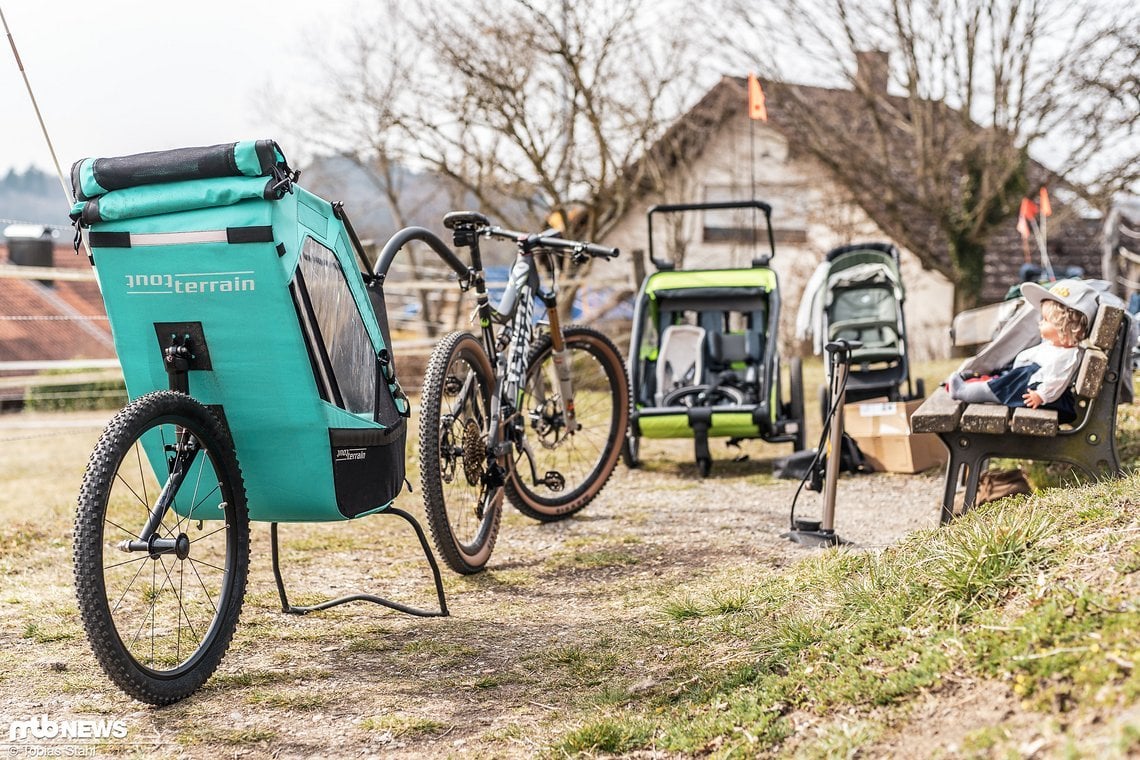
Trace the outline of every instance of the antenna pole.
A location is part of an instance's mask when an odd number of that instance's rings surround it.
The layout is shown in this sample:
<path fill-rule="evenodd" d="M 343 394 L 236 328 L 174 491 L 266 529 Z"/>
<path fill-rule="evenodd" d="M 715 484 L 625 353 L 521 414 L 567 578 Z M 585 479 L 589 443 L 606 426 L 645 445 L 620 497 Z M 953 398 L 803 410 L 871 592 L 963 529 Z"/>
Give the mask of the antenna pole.
<path fill-rule="evenodd" d="M 24 82 L 38 122 L 48 147 L 61 187 L 68 202 L 68 212 L 75 205 L 75 198 L 61 168 L 57 155 L 35 96 L 12 34 L 2 8 L 0 8 L 0 20 L 3 24 L 6 35 L 16 62 Z M 91 259 L 91 253 L 87 238 L 80 233 L 87 255 Z"/>

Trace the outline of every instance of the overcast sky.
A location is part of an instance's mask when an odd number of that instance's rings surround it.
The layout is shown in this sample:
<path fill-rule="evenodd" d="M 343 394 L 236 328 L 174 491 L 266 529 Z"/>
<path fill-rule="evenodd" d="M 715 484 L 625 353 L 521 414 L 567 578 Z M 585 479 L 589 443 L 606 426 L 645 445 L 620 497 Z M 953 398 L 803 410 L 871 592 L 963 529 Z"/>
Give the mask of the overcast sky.
<path fill-rule="evenodd" d="M 89 156 L 117 155 L 167 148 L 279 136 L 260 93 L 268 87 L 296 90 L 316 80 L 306 48 L 322 45 L 335 38 L 336 27 L 351 23 L 357 3 L 349 0 L 196 0 L 186 3 L 131 0 L 0 0 L 0 9 L 5 15 L 65 173 L 73 161 Z M 15 59 L 6 43 L 0 53 L 0 172 L 34 166 L 55 172 Z"/>

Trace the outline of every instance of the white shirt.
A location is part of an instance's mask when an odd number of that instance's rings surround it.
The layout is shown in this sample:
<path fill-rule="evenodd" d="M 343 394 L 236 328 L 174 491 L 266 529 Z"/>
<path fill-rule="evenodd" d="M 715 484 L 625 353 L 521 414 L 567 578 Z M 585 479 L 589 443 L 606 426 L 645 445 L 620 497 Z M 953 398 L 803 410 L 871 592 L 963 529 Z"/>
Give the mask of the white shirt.
<path fill-rule="evenodd" d="M 1023 350 L 1016 356 L 1013 366 L 1017 367 L 1035 363 L 1039 365 L 1039 369 L 1030 377 L 1028 385 L 1039 384 L 1035 390 L 1047 404 L 1059 398 L 1069 386 L 1078 363 L 1081 350 L 1077 347 L 1062 347 L 1043 341 L 1037 345 Z"/>

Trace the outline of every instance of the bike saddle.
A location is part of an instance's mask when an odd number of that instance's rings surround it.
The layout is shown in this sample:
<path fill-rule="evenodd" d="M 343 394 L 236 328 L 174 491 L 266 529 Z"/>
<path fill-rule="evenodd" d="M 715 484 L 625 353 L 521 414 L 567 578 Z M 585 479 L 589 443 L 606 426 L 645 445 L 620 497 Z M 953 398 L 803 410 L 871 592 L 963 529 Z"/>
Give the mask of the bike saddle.
<path fill-rule="evenodd" d="M 446 214 L 443 219 L 443 224 L 447 229 L 452 230 L 459 228 L 463 228 L 489 226 L 489 220 L 483 213 L 472 211 L 454 211 Z"/>

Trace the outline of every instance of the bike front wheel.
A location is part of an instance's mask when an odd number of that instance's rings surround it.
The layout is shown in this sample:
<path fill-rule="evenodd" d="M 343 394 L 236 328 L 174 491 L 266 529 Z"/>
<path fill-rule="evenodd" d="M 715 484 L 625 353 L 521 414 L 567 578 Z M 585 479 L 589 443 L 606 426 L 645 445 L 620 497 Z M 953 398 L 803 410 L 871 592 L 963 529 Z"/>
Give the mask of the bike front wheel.
<path fill-rule="evenodd" d="M 130 696 L 154 705 L 170 704 L 194 693 L 217 668 L 234 635 L 242 603 L 249 564 L 249 526 L 244 484 L 230 435 L 211 411 L 197 401 L 181 393 L 162 391 L 139 397 L 109 422 L 92 454 L 81 487 L 73 538 L 74 571 L 78 603 L 87 636 L 99 663 L 110 678 Z M 155 531 L 142 535 L 161 493 L 170 505 Z"/>
<path fill-rule="evenodd" d="M 620 454 L 629 419 L 629 391 L 625 366 L 617 347 L 603 334 L 590 328 L 573 325 L 564 331 L 574 402 L 574 425 L 569 425 L 557 377 L 551 336 L 543 336 L 531 351 L 520 410 L 521 431 L 506 486 L 507 498 L 525 515 L 543 521 L 558 521 L 582 509 L 594 499 L 611 476 Z"/>
<path fill-rule="evenodd" d="M 488 456 L 488 435 L 494 379 L 491 364 L 481 343 L 470 333 L 456 332 L 446 336 L 433 351 L 424 378 L 421 397 L 419 456 L 421 484 L 427 518 L 435 545 L 450 568 L 461 575 L 482 571 L 491 554 L 500 526 L 503 493 L 501 465 Z"/>

